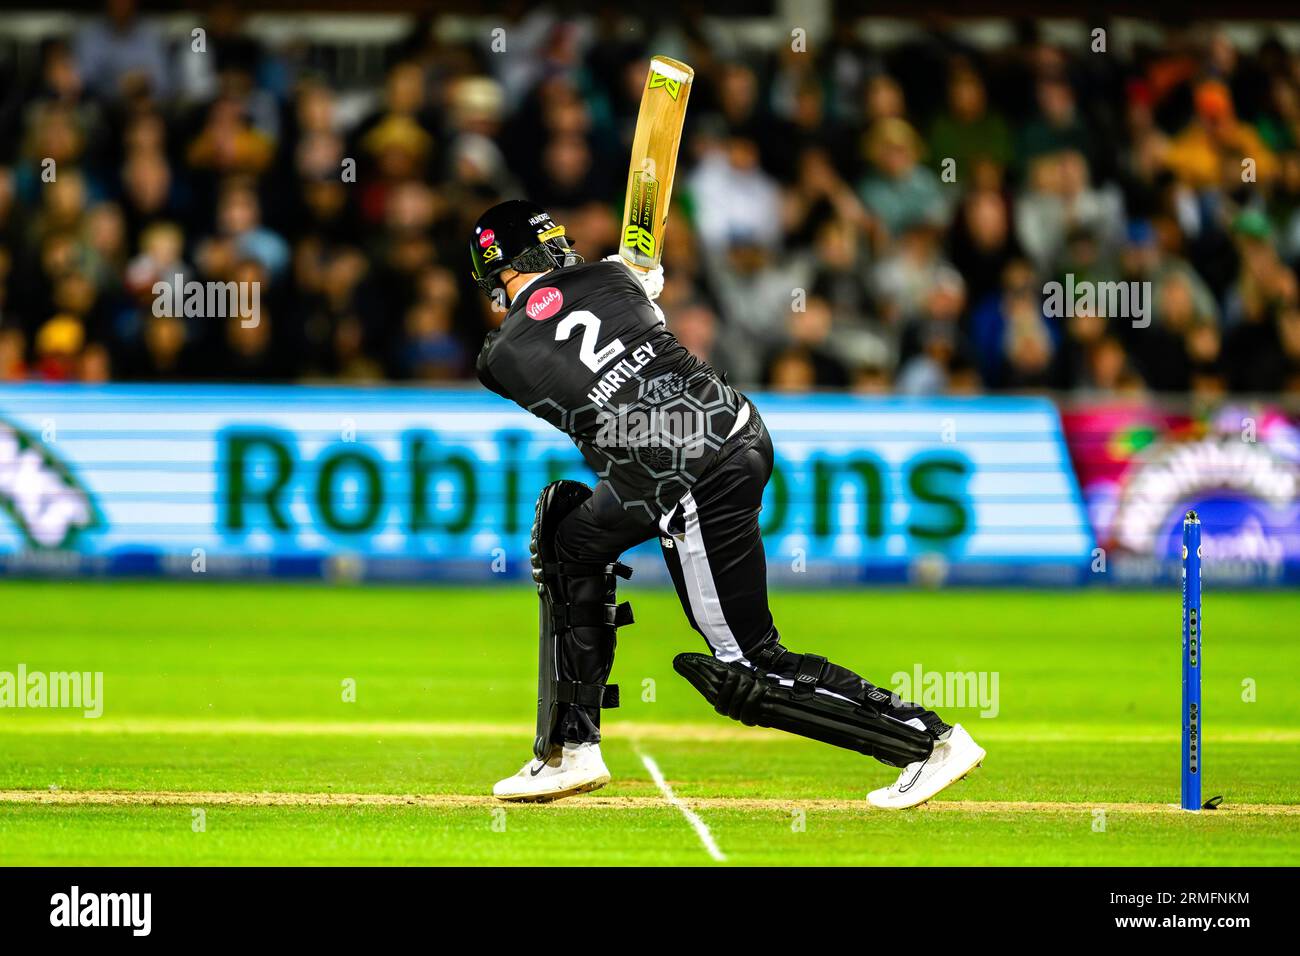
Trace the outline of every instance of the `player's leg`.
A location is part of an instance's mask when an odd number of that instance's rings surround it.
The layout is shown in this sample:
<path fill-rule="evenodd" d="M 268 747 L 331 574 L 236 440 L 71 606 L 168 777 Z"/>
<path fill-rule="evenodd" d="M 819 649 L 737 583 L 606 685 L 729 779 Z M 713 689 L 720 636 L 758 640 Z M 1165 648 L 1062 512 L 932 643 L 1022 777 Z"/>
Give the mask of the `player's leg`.
<path fill-rule="evenodd" d="M 743 442 L 697 484 L 662 526 L 661 543 L 665 559 L 691 623 L 707 640 L 716 661 L 697 655 L 682 655 L 677 667 L 723 713 L 749 723 L 762 723 L 870 754 L 891 765 L 909 767 L 919 763 L 933 770 L 943 764 L 950 740 L 969 740 L 964 731 L 953 730 L 934 712 L 882 690 L 853 671 L 816 655 L 795 653 L 782 645 L 767 604 L 765 556 L 758 523 L 762 492 L 772 468 L 772 444 L 760 419 L 731 440 Z"/>
<path fill-rule="evenodd" d="M 549 800 L 598 788 L 610 780 L 600 753 L 600 709 L 617 706 L 617 687 L 607 683 L 613 662 L 617 628 L 632 621 L 629 605 L 616 603 L 617 578 L 631 575 L 616 559 L 628 548 L 653 536 L 653 524 L 622 514 L 597 513 L 600 496 L 579 482 L 557 482 L 547 487 L 539 497 L 533 532 L 533 571 L 540 597 L 538 711 L 534 758 L 516 776 L 500 781 L 493 790 L 499 798 L 517 800 Z"/>
<path fill-rule="evenodd" d="M 760 511 L 763 491 L 772 469 L 772 443 L 760 419 L 750 422 L 756 433 L 751 440 L 698 482 L 661 529 L 660 542 L 672 580 L 693 627 L 704 636 L 714 656 L 721 661 L 748 663 L 788 683 L 821 660 L 817 687 L 860 704 L 869 705 L 937 736 L 948 728 L 937 714 L 880 689 L 850 669 L 814 656 L 794 653 L 782 644 L 768 605 L 765 551 L 760 531 Z M 744 440 L 744 432 L 731 440 Z"/>
<path fill-rule="evenodd" d="M 592 498 L 569 514 L 558 526 L 554 541 L 561 597 L 568 604 L 567 619 L 556 622 L 558 679 L 588 686 L 605 686 L 613 666 L 617 628 L 633 622 L 629 605 L 617 602 L 616 590 L 619 577 L 629 577 L 631 572 L 616 561 L 626 550 L 655 536 L 651 519 L 602 507 L 602 497 L 608 490 L 598 485 Z M 600 707 L 581 697 L 560 703 L 551 735 L 551 743 L 597 743 L 600 739 Z M 617 706 L 616 699 L 606 705 Z"/>

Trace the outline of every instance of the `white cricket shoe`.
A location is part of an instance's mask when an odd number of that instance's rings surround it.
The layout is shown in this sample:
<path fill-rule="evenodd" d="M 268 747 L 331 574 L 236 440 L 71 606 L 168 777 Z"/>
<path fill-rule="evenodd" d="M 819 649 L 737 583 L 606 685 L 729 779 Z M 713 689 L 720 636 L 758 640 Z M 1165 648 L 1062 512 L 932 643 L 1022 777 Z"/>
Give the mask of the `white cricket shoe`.
<path fill-rule="evenodd" d="M 986 756 L 986 751 L 977 745 L 966 730 L 959 724 L 953 726 L 947 737 L 936 742 L 931 755 L 926 760 L 913 762 L 903 769 L 894 785 L 869 792 L 867 799 L 872 806 L 884 809 L 901 809 L 913 807 L 925 802 L 978 767 Z"/>
<path fill-rule="evenodd" d="M 508 801 L 535 802 L 549 801 L 598 789 L 606 785 L 612 779 L 604 763 L 597 743 L 566 744 L 562 747 L 554 746 L 546 761 L 531 760 L 516 774 L 494 784 L 493 793 L 497 798 Z"/>

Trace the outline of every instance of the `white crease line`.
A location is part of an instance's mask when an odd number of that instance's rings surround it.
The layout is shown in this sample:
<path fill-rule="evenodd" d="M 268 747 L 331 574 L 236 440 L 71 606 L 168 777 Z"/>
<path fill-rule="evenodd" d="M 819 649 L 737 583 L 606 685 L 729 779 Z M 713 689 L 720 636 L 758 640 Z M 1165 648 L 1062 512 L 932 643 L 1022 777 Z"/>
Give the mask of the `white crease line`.
<path fill-rule="evenodd" d="M 718 846 L 709 829 L 700 817 L 675 795 L 655 761 L 648 754 L 638 751 L 639 756 L 654 782 L 663 795 L 667 803 L 677 808 L 691 825 L 705 849 L 715 861 L 723 862 L 727 859 Z"/>

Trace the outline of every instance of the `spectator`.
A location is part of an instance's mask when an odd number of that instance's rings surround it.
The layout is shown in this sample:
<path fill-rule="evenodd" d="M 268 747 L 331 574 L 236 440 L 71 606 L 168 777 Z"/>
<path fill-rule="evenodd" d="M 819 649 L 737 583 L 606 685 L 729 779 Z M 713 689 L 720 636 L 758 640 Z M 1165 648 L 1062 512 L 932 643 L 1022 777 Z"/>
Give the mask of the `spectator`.
<path fill-rule="evenodd" d="M 979 74 L 967 64 L 961 63 L 953 69 L 948 82 L 948 110 L 933 122 L 929 136 L 932 162 L 937 166 L 949 158 L 954 159 L 958 183 L 973 181 L 974 171 L 981 162 L 990 162 L 1000 169 L 1008 167 L 1013 159 L 1013 145 L 1010 130 L 1000 114 L 989 109 L 985 87 Z"/>
<path fill-rule="evenodd" d="M 999 279 L 1008 263 L 1021 254 L 1012 230 L 1011 211 L 1004 195 L 995 189 L 979 188 L 968 193 L 959 207 L 949 239 L 949 250 L 952 263 L 967 281 L 969 295 L 973 302 L 982 301 L 986 295 L 998 288 Z"/>
<path fill-rule="evenodd" d="M 1049 387 L 1056 383 L 1056 333 L 1043 315 L 1041 287 L 1030 264 L 1022 258 L 1011 259 L 1000 273 L 1000 287 L 975 305 L 970 324 L 972 342 L 981 376 L 987 387 L 1022 389 Z"/>
<path fill-rule="evenodd" d="M 35 340 L 35 361 L 33 371 L 37 379 L 53 382 L 75 381 L 79 357 L 85 341 L 85 330 L 80 320 L 75 316 L 60 314 L 51 318 L 40 327 Z"/>
<path fill-rule="evenodd" d="M 1031 162 L 1041 157 L 1063 153 L 1076 153 L 1088 160 L 1095 145 L 1094 139 L 1078 111 L 1075 93 L 1068 81 L 1060 76 L 1051 75 L 1039 79 L 1036 88 L 1038 115 L 1026 125 L 1021 136 L 1020 152 L 1026 161 Z"/>
<path fill-rule="evenodd" d="M 737 238 L 771 251 L 780 241 L 781 210 L 779 185 L 759 166 L 759 151 L 756 142 L 740 135 L 730 134 L 709 149 L 687 180 L 696 212 L 696 221 L 705 253 L 713 255 L 722 254 Z"/>
<path fill-rule="evenodd" d="M 907 321 L 902 333 L 899 351 L 898 391 L 905 394 L 928 395 L 943 393 L 959 376 L 964 383 L 975 364 L 975 351 L 960 324 L 965 306 L 965 287 L 960 275 L 950 268 L 936 274 L 936 280 L 926 293 L 921 310 Z"/>
<path fill-rule="evenodd" d="M 892 251 L 874 265 L 872 279 L 875 296 L 883 321 L 890 327 L 895 327 L 904 319 L 914 315 L 920 311 L 928 294 L 942 274 L 956 273 L 954 267 L 943 258 L 941 246 L 941 229 L 934 224 L 918 223 L 906 231 L 894 245 Z"/>
<path fill-rule="evenodd" d="M 673 309 L 669 323 L 670 329 L 685 348 L 697 357 L 725 369 L 725 363 L 720 361 L 716 353 L 717 327 L 717 317 L 705 304 L 698 302 L 687 302 Z"/>
<path fill-rule="evenodd" d="M 831 341 L 833 321 L 832 310 L 824 299 L 812 297 L 805 304 L 804 309 L 792 309 L 788 318 L 788 341 L 768 361 L 764 377 L 765 384 L 772 384 L 780 374 L 790 374 L 782 371 L 779 366 L 793 354 L 797 354 L 800 362 L 812 369 L 812 385 L 818 388 L 844 388 L 848 383 L 848 372 L 834 352 Z"/>
<path fill-rule="evenodd" d="M 816 386 L 816 369 L 812 358 L 803 350 L 797 347 L 788 347 L 775 355 L 770 363 L 765 383 L 772 391 L 798 393 L 810 391 Z"/>
<path fill-rule="evenodd" d="M 1218 81 L 1206 81 L 1197 87 L 1195 93 L 1195 118 L 1170 144 L 1165 156 L 1165 164 L 1181 182 L 1197 191 L 1241 182 L 1243 158 L 1254 160 L 1257 181 L 1270 182 L 1277 172 L 1276 159 L 1252 126 L 1237 119 L 1229 89 Z"/>
<path fill-rule="evenodd" d="M 260 263 L 273 280 L 279 278 L 287 268 L 289 260 L 289 245 L 277 233 L 261 224 L 260 200 L 251 186 L 239 180 L 234 180 L 222 191 L 217 210 L 218 235 L 229 242 L 231 251 L 238 257 L 252 259 Z M 217 274 L 215 270 L 208 269 L 209 274 Z"/>
<path fill-rule="evenodd" d="M 874 170 L 860 185 L 860 193 L 867 208 L 880 222 L 889 237 L 895 236 L 922 222 L 945 226 L 948 218 L 948 207 L 937 175 L 920 162 L 924 150 L 922 142 L 910 124 L 898 117 L 878 120 L 867 136 L 866 155 Z"/>
<path fill-rule="evenodd" d="M 22 330 L 15 326 L 0 326 L 0 382 L 16 382 L 24 380 L 27 376 L 25 357 L 26 349 L 26 340 Z"/>
<path fill-rule="evenodd" d="M 1028 192 L 1017 203 L 1015 222 L 1017 239 L 1040 272 L 1051 272 L 1063 265 L 1068 235 L 1086 233 L 1094 236 L 1103 254 L 1112 254 L 1117 251 L 1122 240 L 1125 225 L 1122 197 L 1115 187 L 1096 188 L 1090 185 L 1087 162 L 1081 152 L 1068 150 L 1038 156 L 1031 166 Z"/>
<path fill-rule="evenodd" d="M 171 92 L 164 45 L 158 30 L 137 16 L 136 0 L 108 0 L 104 18 L 87 24 L 77 35 L 75 44 L 78 69 L 88 86 L 107 99 L 131 99 L 141 95 L 164 98 Z"/>
<path fill-rule="evenodd" d="M 795 290 L 807 288 L 809 277 L 806 264 L 792 257 L 777 262 L 764 245 L 739 235 L 725 252 L 727 257 L 709 268 L 708 280 L 723 311 L 724 329 L 721 345 L 728 358 L 727 369 L 739 383 L 756 383 L 762 374 L 761 364 L 765 354 L 784 341 L 788 316 Z"/>

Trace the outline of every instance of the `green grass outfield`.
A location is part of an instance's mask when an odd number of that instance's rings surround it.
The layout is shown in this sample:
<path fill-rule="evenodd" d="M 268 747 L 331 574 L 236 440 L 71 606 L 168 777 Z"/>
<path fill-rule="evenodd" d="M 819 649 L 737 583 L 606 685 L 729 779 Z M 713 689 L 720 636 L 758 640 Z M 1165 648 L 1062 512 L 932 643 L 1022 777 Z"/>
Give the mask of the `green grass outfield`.
<path fill-rule="evenodd" d="M 1194 815 L 1172 809 L 1178 798 L 1179 597 L 1177 593 L 918 591 L 782 592 L 772 599 L 787 645 L 824 654 L 892 687 L 894 673 L 915 670 L 997 672 L 998 714 L 981 718 L 979 706 L 941 710 L 964 723 L 990 753 L 982 769 L 926 807 L 906 812 L 873 811 L 862 798 L 895 772 L 859 755 L 724 720 L 670 669 L 675 652 L 703 649 L 670 593 L 626 587 L 639 623 L 622 631 L 615 675 L 625 706 L 607 715 L 604 750 L 615 781 L 601 792 L 548 805 L 499 805 L 488 796 L 493 780 L 517 770 L 530 753 L 535 692 L 536 603 L 523 583 L 487 589 L 381 588 L 269 585 L 0 582 L 0 671 L 103 671 L 105 705 L 99 720 L 68 711 L 0 709 L 0 865 L 67 864 L 947 864 L 1183 865 L 1300 864 L 1300 595 L 1207 594 L 1205 614 L 1205 796 L 1224 795 L 1223 809 Z M 659 767 L 679 802 L 670 804 L 648 771 L 647 759 Z M 723 859 L 712 856 L 684 810 L 697 815 Z M 356 681 L 356 702 L 343 701 L 346 680 Z"/>

